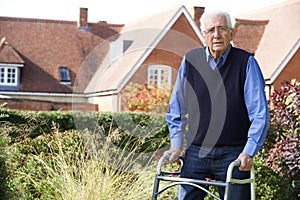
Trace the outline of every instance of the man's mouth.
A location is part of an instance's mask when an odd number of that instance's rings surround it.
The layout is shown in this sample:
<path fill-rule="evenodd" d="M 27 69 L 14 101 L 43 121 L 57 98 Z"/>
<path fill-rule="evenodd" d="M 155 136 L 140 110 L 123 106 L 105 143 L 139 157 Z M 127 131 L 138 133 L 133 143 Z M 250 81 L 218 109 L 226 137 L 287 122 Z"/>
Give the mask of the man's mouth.
<path fill-rule="evenodd" d="M 224 43 L 220 42 L 215 42 L 212 44 L 216 45 L 220 45 Z"/>

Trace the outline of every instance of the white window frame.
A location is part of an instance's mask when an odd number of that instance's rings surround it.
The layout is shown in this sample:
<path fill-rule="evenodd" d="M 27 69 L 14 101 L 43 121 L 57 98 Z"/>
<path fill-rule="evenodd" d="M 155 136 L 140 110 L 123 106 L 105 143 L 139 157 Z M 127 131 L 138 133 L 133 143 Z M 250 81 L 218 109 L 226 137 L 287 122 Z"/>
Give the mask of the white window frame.
<path fill-rule="evenodd" d="M 18 78 L 19 74 L 18 74 L 19 72 L 18 67 L 3 66 L 5 67 L 0 66 L 0 85 L 5 86 L 17 86 L 18 84 Z M 10 73 L 15 77 L 9 77 L 9 73 L 8 71 L 10 70 L 14 70 L 14 73 Z M 9 82 L 7 81 L 11 78 L 13 80 L 15 81 L 13 82 Z M 3 73 L 4 76 L 2 77 L 2 75 Z M 2 78 L 5 80 L 2 81 Z"/>
<path fill-rule="evenodd" d="M 148 70 L 148 85 L 155 84 L 159 87 L 165 86 L 170 87 L 171 87 L 172 77 L 172 68 L 170 66 L 162 65 L 149 65 Z M 167 73 L 167 79 L 165 83 L 163 82 L 164 80 L 163 73 L 161 72 L 166 71 Z M 153 75 L 152 71 L 156 71 L 157 72 L 157 76 L 155 77 L 153 77 Z"/>

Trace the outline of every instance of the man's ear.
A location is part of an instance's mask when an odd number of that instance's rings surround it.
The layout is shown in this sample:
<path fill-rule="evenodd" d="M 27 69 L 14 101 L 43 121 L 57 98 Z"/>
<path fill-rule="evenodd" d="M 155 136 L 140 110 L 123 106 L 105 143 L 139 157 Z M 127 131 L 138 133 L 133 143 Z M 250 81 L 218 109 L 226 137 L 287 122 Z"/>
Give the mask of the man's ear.
<path fill-rule="evenodd" d="M 203 31 L 202 32 L 200 28 L 200 33 L 203 40 L 204 42 L 205 40 L 205 33 Z"/>
<path fill-rule="evenodd" d="M 234 36 L 235 36 L 235 29 L 233 28 L 231 28 L 230 31 L 231 40 L 233 40 Z"/>
<path fill-rule="evenodd" d="M 203 37 L 204 36 L 204 32 L 200 29 L 202 28 L 199 28 L 201 36 Z"/>

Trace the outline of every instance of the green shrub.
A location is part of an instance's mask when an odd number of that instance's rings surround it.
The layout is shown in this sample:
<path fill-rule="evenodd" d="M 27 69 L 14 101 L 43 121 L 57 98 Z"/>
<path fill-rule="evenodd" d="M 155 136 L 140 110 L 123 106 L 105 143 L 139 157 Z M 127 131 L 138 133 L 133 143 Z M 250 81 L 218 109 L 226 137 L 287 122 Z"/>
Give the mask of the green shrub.
<path fill-rule="evenodd" d="M 45 133 L 50 133 L 54 123 L 61 131 L 75 129 L 72 112 L 62 111 L 49 112 L 45 111 L 40 111 L 36 112 L 34 111 L 12 110 L 4 108 L 0 108 L 1 115 L 5 115 L 1 119 L 1 126 L 5 126 L 10 127 L 9 134 L 12 137 L 17 140 L 21 140 L 27 137 L 33 138 Z"/>
<path fill-rule="evenodd" d="M 152 192 L 156 163 L 152 161 L 153 153 L 158 149 L 163 150 L 169 143 L 169 137 L 164 115 L 153 115 L 141 113 L 124 112 L 120 113 L 84 112 L 52 111 L 48 112 L 19 111 L 6 109 L 0 106 L 0 170 L 0 181 L 1 199 L 135 199 L 139 194 L 142 199 L 149 199 Z M 271 115 L 268 133 L 264 146 L 255 158 L 256 180 L 256 193 L 257 199 L 295 199 L 299 198 L 300 185 L 299 160 L 300 105 L 299 82 L 285 82 L 281 91 L 275 91 L 270 98 L 270 109 Z M 163 199 L 170 199 L 175 198 L 176 192 L 173 190 L 163 195 Z"/>
<path fill-rule="evenodd" d="M 168 143 L 168 134 L 163 116 L 137 113 L 101 113 L 95 112 L 87 113 L 47 112 L 30 112 L 1 109 L 5 114 L 1 115 L 1 129 L 2 133 L 0 142 L 6 143 L 1 150 L 3 160 L 2 165 L 8 172 L 2 171 L 1 177 L 3 181 L 2 194 L 13 199 L 94 199 L 87 196 L 89 192 L 92 196 L 91 188 L 100 187 L 95 199 L 118 199 L 117 195 L 122 196 L 124 190 L 128 190 L 124 199 L 131 199 L 137 194 L 143 195 L 143 199 L 152 194 L 153 170 L 148 170 L 154 151 Z M 104 178 L 112 182 L 105 185 L 101 182 Z M 58 123 L 60 119 L 67 119 L 68 123 Z M 79 196 L 86 193 L 86 197 Z M 88 182 L 93 185 L 84 185 Z"/>
<path fill-rule="evenodd" d="M 0 121 L 1 126 L 8 127 L 4 130 L 15 140 L 20 141 L 28 137 L 33 138 L 43 134 L 48 134 L 52 132 L 53 126 L 57 127 L 59 131 L 74 130 L 82 130 L 87 129 L 92 131 L 100 125 L 104 130 L 106 134 L 112 131 L 118 130 L 119 134 L 118 139 L 113 142 L 121 147 L 128 142 L 137 144 L 136 141 L 142 134 L 144 137 L 140 142 L 140 151 L 147 149 L 152 151 L 161 145 L 165 146 L 168 142 L 168 129 L 166 124 L 162 115 L 152 115 L 145 113 L 131 113 L 129 112 L 119 113 L 86 112 L 56 111 L 49 112 L 45 111 L 33 112 L 35 111 L 19 111 L 0 108 L 0 110 L 3 115 L 1 122 Z M 131 141 L 127 141 L 130 137 Z"/>
<path fill-rule="evenodd" d="M 88 199 L 92 200 L 97 199 L 101 200 L 114 199 L 134 199 L 138 194 L 141 199 L 146 199 L 151 195 L 153 178 L 153 167 L 151 160 L 153 154 L 141 152 L 136 154 L 134 149 L 130 152 L 120 148 L 116 148 L 111 142 L 110 138 L 114 137 L 115 132 L 112 132 L 107 136 L 100 131 L 104 129 L 99 128 L 99 131 L 93 133 L 87 130 L 82 132 L 74 131 L 69 131 L 61 133 L 57 131 L 51 134 L 42 135 L 33 139 L 28 138 L 21 142 L 15 143 L 11 146 L 10 150 L 12 155 L 7 161 L 8 166 L 11 170 L 7 182 L 10 189 L 15 192 L 13 196 L 19 199 L 60 199 L 81 200 Z"/>
<path fill-rule="evenodd" d="M 11 197 L 11 192 L 7 186 L 6 182 L 8 175 L 9 177 L 8 170 L 6 165 L 6 161 L 8 158 L 8 153 L 7 151 L 8 145 L 10 142 L 10 138 L 2 134 L 2 127 L 0 127 L 0 166 L 0 191 L 1 191 L 0 195 L 0 199 L 9 199 L 10 195 Z"/>
<path fill-rule="evenodd" d="M 270 97 L 270 120 L 268 133 L 265 144 L 260 152 L 259 156 L 264 158 L 264 163 L 260 160 L 258 175 L 261 177 L 257 179 L 258 183 L 267 187 L 259 193 L 259 199 L 263 199 L 267 193 L 272 193 L 271 199 L 296 199 L 300 197 L 300 120 L 300 83 L 293 79 L 291 82 L 283 82 L 280 91 L 275 90 Z"/>

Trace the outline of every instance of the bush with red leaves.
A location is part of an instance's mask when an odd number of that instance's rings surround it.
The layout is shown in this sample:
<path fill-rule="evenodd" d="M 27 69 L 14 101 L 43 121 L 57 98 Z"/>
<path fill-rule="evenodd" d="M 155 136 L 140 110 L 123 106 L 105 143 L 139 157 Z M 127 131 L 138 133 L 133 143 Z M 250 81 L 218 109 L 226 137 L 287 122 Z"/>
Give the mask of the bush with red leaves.
<path fill-rule="evenodd" d="M 168 109 L 168 105 L 170 97 L 172 92 L 171 88 L 161 86 L 161 87 L 156 86 L 158 85 L 151 85 L 145 84 L 141 85 L 136 83 L 129 83 L 125 88 L 122 93 L 122 106 L 125 110 L 130 111 L 141 112 L 162 113 L 166 113 Z"/>
<path fill-rule="evenodd" d="M 275 90 L 270 97 L 270 115 L 269 130 L 266 142 L 265 143 L 264 150 L 265 164 L 277 172 L 285 175 L 294 189 L 295 190 L 290 192 L 293 192 L 297 194 L 300 189 L 300 82 L 293 80 L 290 82 L 283 82 L 280 91 Z"/>

